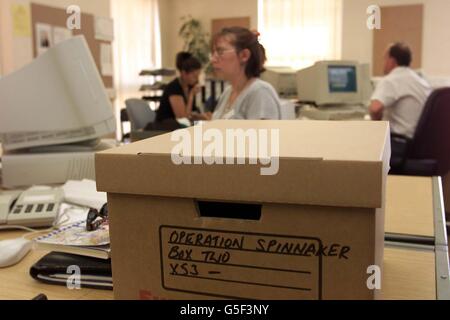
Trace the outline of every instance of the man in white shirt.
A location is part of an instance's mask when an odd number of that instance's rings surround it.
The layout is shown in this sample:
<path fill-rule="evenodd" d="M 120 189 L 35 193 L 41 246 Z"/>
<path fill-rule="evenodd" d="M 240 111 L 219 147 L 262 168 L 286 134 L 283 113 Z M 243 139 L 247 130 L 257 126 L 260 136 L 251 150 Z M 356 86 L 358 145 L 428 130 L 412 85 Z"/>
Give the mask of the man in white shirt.
<path fill-rule="evenodd" d="M 371 98 L 371 103 L 369 110 L 372 120 L 385 120 L 390 122 L 391 133 L 402 136 L 409 139 L 413 139 L 418 122 L 427 99 L 432 90 L 431 86 L 413 70 L 409 67 L 412 60 L 412 56 L 410 48 L 406 44 L 400 43 L 395 43 L 389 47 L 385 55 L 384 68 L 385 77 L 380 82 L 377 86 Z"/>

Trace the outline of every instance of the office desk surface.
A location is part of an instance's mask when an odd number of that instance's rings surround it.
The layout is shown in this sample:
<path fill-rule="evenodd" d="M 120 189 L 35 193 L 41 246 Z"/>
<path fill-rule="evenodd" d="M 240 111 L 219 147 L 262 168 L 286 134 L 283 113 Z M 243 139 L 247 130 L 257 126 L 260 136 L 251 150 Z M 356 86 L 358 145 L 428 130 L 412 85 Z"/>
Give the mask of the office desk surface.
<path fill-rule="evenodd" d="M 396 299 L 401 300 L 436 300 L 436 290 L 435 253 L 429 250 L 420 250 L 390 247 L 386 247 L 384 254 L 384 266 L 381 299 L 390 300 Z"/>
<path fill-rule="evenodd" d="M 388 176 L 386 190 L 385 232 L 389 233 L 430 237 L 434 238 L 435 233 L 434 228 L 433 185 L 433 181 L 431 177 Z"/>
<path fill-rule="evenodd" d="M 30 267 L 48 252 L 42 251 L 31 251 L 19 264 L 6 268 L 0 269 L 0 299 L 23 299 L 27 300 L 31 299 L 40 293 L 46 294 L 50 300 L 60 300 L 71 299 L 75 300 L 84 299 L 112 299 L 112 291 L 96 290 L 92 289 L 70 290 L 63 286 L 47 285 L 34 280 L 29 274 Z M 17 231 L 12 232 L 8 231 L 4 231 L 0 233 L 0 240 L 15 238 L 24 234 L 23 232 Z"/>
<path fill-rule="evenodd" d="M 425 251 L 391 247 L 386 247 L 385 251 L 383 281 L 382 282 L 382 299 L 436 299 L 435 259 L 435 253 L 432 251 Z M 40 283 L 29 276 L 29 270 L 32 265 L 47 252 L 33 251 L 18 264 L 8 268 L 0 269 L 0 299 L 31 299 L 40 293 L 46 294 L 50 300 L 63 299 L 69 299 L 78 300 L 87 299 L 91 300 L 106 299 L 113 299 L 113 292 L 109 291 L 89 289 L 70 290 L 63 286 L 49 285 Z M 22 232 L 2 232 L 0 235 L 0 240 L 20 236 Z"/>
<path fill-rule="evenodd" d="M 411 177 L 389 176 L 387 181 L 386 210 L 386 233 L 419 235 L 429 237 L 434 236 L 432 189 L 432 178 Z M 414 250 L 401 248 L 387 247 L 385 251 L 385 258 L 384 262 L 385 268 L 382 289 L 382 298 L 387 299 L 436 299 L 436 272 L 435 253 L 431 251 Z M 31 253 L 22 261 L 18 265 L 0 270 L 0 299 L 30 299 L 40 293 L 45 293 L 51 299 L 113 299 L 112 291 L 95 290 L 91 289 L 69 290 L 62 286 L 46 285 L 33 280 L 28 273 L 32 264 L 46 253 L 37 251 Z M 20 236 L 22 232 L 1 231 L 0 240 Z"/>

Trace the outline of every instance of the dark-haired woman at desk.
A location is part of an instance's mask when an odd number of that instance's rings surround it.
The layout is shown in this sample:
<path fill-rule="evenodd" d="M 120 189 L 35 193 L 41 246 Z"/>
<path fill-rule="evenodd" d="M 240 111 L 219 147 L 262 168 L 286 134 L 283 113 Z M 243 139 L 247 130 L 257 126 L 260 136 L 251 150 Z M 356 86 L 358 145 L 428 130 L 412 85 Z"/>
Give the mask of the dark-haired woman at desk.
<path fill-rule="evenodd" d="M 187 52 L 179 52 L 176 58 L 176 67 L 179 72 L 179 76 L 168 84 L 164 91 L 156 116 L 156 120 L 153 127 L 160 130 L 174 130 L 182 127 L 176 119 L 187 118 L 191 120 L 207 120 L 211 117 L 210 113 L 201 114 L 195 104 L 195 95 L 199 92 L 200 88 L 198 84 L 200 72 L 202 67 L 200 62 L 191 54 Z"/>

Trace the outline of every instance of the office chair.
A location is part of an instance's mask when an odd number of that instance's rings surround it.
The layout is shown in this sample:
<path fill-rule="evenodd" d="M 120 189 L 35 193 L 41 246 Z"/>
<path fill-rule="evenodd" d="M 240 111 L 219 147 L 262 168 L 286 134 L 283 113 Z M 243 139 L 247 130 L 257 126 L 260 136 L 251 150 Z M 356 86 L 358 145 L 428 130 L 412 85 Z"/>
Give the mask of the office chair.
<path fill-rule="evenodd" d="M 120 141 L 125 142 L 125 140 L 130 138 L 130 133 L 127 133 L 125 134 L 124 122 L 129 122 L 129 119 L 128 114 L 126 109 L 121 109 L 120 112 L 120 117 L 121 133 L 122 137 Z"/>
<path fill-rule="evenodd" d="M 139 99 L 127 99 L 125 102 L 127 112 L 131 126 L 131 131 L 135 131 L 137 130 L 144 129 L 149 123 L 154 122 L 156 116 L 156 112 L 150 109 L 149 104 L 145 100 Z"/>
<path fill-rule="evenodd" d="M 393 155 L 390 162 L 394 173 L 399 174 L 425 176 L 431 176 L 435 175 L 444 176 L 450 171 L 450 138 L 450 105 L 450 88 L 442 88 L 434 91 L 427 100 L 421 116 L 413 139 L 405 142 L 405 152 L 402 160 Z M 392 143 L 399 143 L 399 137 L 393 137 Z"/>
<path fill-rule="evenodd" d="M 419 121 L 414 138 L 408 142 L 406 139 L 402 142 L 400 137 L 391 137 L 391 143 L 394 144 L 404 143 L 405 152 L 403 157 L 393 154 L 391 158 L 391 174 L 422 176 L 439 176 L 444 177 L 450 172 L 450 87 L 435 90 L 428 98 Z M 450 218 L 450 212 L 447 212 L 447 217 Z M 450 190 L 444 190 L 445 195 Z"/>

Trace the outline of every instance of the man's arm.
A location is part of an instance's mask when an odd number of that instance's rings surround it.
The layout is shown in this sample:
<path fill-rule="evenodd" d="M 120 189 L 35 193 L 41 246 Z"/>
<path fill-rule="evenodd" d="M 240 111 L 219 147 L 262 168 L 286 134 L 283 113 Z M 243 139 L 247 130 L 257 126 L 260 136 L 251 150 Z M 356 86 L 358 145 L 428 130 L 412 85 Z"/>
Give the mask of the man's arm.
<path fill-rule="evenodd" d="M 383 116 L 384 107 L 383 103 L 378 100 L 372 100 L 370 105 L 369 108 L 369 112 L 372 120 L 378 120 L 376 121 L 382 120 Z"/>

